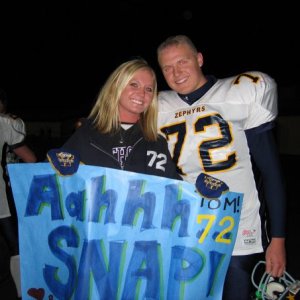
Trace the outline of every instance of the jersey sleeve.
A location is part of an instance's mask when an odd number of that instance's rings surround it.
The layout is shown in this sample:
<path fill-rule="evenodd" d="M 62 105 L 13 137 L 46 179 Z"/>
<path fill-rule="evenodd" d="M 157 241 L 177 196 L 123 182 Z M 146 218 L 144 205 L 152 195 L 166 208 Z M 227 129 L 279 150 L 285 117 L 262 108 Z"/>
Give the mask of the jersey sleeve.
<path fill-rule="evenodd" d="M 268 75 L 261 72 L 250 72 L 241 75 L 235 80 L 240 82 L 240 86 L 238 88 L 239 92 L 244 101 L 248 103 L 249 107 L 248 117 L 245 123 L 245 130 L 253 128 L 272 121 L 277 117 L 278 111 L 278 106 L 277 85 L 274 79 Z"/>
<path fill-rule="evenodd" d="M 20 119 L 14 119 L 8 116 L 4 116 L 2 119 L 2 125 L 5 129 L 3 132 L 4 136 L 5 134 L 4 141 L 4 142 L 8 144 L 12 149 L 15 148 L 24 141 L 26 133 L 25 130 L 25 126 L 24 122 Z"/>

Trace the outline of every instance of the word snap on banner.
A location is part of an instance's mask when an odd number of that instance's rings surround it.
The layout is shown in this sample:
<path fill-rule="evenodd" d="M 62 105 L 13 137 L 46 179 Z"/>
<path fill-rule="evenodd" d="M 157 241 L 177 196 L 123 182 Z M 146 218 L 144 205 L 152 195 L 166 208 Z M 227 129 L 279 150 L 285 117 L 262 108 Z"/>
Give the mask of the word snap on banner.
<path fill-rule="evenodd" d="M 65 177 L 54 169 L 51 163 L 32 163 L 9 164 L 8 169 L 18 215 L 21 268 L 22 299 L 72 299 L 76 300 L 89 299 L 96 300 L 150 299 L 173 300 L 208 299 L 221 300 L 224 280 L 234 245 L 242 206 L 243 194 L 226 189 L 216 198 L 205 198 L 194 185 L 181 181 L 154 176 L 80 164 L 74 174 Z"/>

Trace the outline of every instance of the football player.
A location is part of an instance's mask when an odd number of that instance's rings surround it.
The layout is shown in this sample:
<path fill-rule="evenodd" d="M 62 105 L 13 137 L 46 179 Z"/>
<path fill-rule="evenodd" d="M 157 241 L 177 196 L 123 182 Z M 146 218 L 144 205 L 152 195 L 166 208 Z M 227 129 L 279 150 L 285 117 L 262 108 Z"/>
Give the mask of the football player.
<path fill-rule="evenodd" d="M 265 250 L 266 270 L 270 274 L 275 277 L 282 276 L 286 266 L 285 241 L 285 192 L 282 184 L 283 180 L 280 171 L 279 158 L 276 145 L 272 131 L 277 114 L 277 89 L 276 82 L 269 76 L 261 72 L 248 72 L 224 79 L 218 79 L 214 76 L 204 75 L 201 68 L 203 64 L 203 56 L 187 36 L 181 35 L 167 38 L 157 49 L 158 61 L 165 79 L 171 90 L 159 92 L 159 128 L 168 141 L 169 148 L 178 171 L 187 182 L 195 183 L 200 173 L 205 173 L 216 177 L 226 183 L 232 191 L 244 193 L 241 216 L 235 245 L 224 285 L 223 299 L 248 299 L 251 292 L 251 271 Z M 260 212 L 260 202 L 254 174 L 252 159 L 259 170 L 264 182 L 264 191 L 269 215 L 271 235 L 266 250 L 263 246 Z"/>

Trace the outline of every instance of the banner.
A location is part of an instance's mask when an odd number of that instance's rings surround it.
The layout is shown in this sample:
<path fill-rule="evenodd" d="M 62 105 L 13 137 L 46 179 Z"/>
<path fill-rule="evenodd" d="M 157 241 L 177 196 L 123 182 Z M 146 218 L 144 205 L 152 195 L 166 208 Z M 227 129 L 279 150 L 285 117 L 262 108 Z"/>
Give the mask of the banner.
<path fill-rule="evenodd" d="M 155 176 L 85 165 L 80 165 L 78 171 L 72 176 L 57 175 L 49 163 L 22 163 L 7 165 L 18 215 L 21 267 L 22 299 L 72 299 L 76 300 L 93 299 L 117 300 L 163 299 L 168 300 L 221 299 L 224 279 L 235 241 L 242 204 L 243 195 L 232 191 L 227 192 L 216 199 L 206 199 L 197 192 L 194 185 L 185 182 Z"/>

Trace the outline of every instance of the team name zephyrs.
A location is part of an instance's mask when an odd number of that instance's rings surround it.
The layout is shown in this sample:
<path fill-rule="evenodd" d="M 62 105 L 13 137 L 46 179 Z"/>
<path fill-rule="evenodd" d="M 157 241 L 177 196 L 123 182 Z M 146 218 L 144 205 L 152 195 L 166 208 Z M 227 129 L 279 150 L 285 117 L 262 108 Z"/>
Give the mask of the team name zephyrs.
<path fill-rule="evenodd" d="M 205 105 L 201 106 L 185 110 L 178 112 L 175 113 L 175 118 L 183 117 L 183 116 L 201 112 L 205 111 L 205 106 L 203 106 Z"/>

